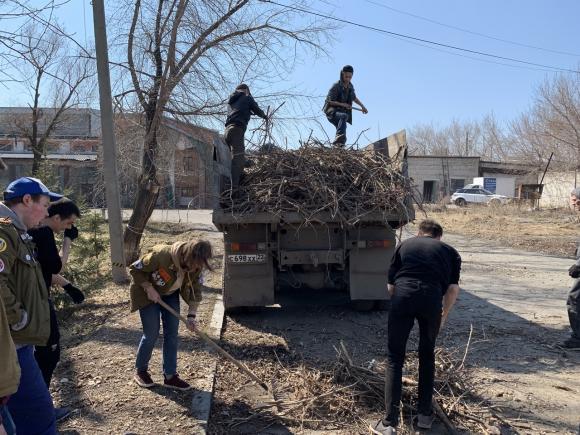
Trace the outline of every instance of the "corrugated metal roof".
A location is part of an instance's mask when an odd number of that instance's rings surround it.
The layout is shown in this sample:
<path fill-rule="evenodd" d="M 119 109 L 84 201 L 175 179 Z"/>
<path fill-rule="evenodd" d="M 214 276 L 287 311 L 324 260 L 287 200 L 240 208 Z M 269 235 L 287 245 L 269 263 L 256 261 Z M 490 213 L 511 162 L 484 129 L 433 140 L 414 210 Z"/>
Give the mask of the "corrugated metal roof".
<path fill-rule="evenodd" d="M 97 161 L 97 153 L 78 153 L 76 154 L 47 154 L 46 157 L 49 160 L 64 160 L 87 161 Z M 7 160 L 14 159 L 33 159 L 33 153 L 0 153 L 0 158 Z"/>

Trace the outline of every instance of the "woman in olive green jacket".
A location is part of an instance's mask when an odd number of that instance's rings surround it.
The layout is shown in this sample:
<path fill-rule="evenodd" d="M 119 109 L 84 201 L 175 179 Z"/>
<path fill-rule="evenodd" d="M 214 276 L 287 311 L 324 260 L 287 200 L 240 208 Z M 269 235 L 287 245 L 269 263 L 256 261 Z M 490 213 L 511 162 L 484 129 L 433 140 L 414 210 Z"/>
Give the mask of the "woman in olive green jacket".
<path fill-rule="evenodd" d="M 201 299 L 201 274 L 204 269 L 211 269 L 209 262 L 212 256 L 212 247 L 208 241 L 189 241 L 155 246 L 146 254 L 130 266 L 130 273 L 133 279 L 131 290 L 131 311 L 139 310 L 144 332 L 137 351 L 135 381 L 140 387 L 149 388 L 155 385 L 148 371 L 148 365 L 160 330 L 160 319 L 163 324 L 163 361 L 164 385 L 168 387 L 183 390 L 191 388 L 188 383 L 179 378 L 177 371 L 177 345 L 179 320 L 157 303 L 161 299 L 179 313 L 179 294 L 189 306 L 187 318 L 189 330 L 194 328 L 197 308 Z"/>

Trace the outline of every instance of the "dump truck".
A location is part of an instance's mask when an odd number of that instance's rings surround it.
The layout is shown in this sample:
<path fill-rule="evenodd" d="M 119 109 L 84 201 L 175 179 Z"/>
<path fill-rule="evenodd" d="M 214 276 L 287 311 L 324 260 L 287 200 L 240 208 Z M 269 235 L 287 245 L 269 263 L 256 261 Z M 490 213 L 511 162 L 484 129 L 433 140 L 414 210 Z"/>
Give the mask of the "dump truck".
<path fill-rule="evenodd" d="M 216 208 L 213 213 L 213 223 L 224 235 L 223 299 L 226 310 L 230 311 L 243 307 L 262 307 L 278 303 L 278 296 L 282 290 L 293 290 L 320 291 L 333 290 L 348 297 L 354 308 L 360 310 L 385 309 L 388 305 L 389 296 L 386 288 L 388 267 L 396 245 L 396 229 L 415 218 L 411 198 L 407 197 L 403 205 L 385 213 L 372 213 L 353 221 L 344 215 L 339 219 L 327 212 L 318 214 L 305 223 L 305 218 L 298 213 L 272 213 L 264 212 L 240 215 Z M 356 150 L 351 152 L 383 153 L 387 155 L 400 173 L 408 180 L 407 165 L 407 148 L 405 131 L 401 131 L 360 151 Z"/>

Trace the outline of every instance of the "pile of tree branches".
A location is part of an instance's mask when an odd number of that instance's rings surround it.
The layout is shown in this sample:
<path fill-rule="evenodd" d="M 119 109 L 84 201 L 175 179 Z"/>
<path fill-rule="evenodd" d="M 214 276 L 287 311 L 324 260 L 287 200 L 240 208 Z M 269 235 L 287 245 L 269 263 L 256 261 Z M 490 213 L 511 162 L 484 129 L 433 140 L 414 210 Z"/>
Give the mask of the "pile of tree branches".
<path fill-rule="evenodd" d="M 271 384 L 272 399 L 260 398 L 259 404 L 249 408 L 249 415 L 230 418 L 230 430 L 251 421 L 264 423 L 279 422 L 302 429 L 327 430 L 350 428 L 353 433 L 363 433 L 385 413 L 385 362 L 356 363 L 341 341 L 335 364 L 330 363 L 317 368 L 301 363 L 295 366 L 286 366 L 279 360 L 251 366 L 253 370 Z M 436 369 L 433 408 L 440 426 L 444 425 L 448 433 L 499 433 L 501 428 L 514 431 L 519 423 L 507 420 L 477 396 L 464 363 L 469 344 L 461 355 L 461 350 L 439 348 L 436 353 Z M 410 424 L 416 414 L 416 403 L 418 379 L 418 352 L 408 352 L 405 363 L 402 396 L 402 434 L 412 433 Z"/>
<path fill-rule="evenodd" d="M 351 224 L 370 215 L 390 216 L 402 213 L 406 210 L 405 201 L 410 193 L 409 181 L 399 171 L 398 162 L 393 162 L 383 155 L 372 151 L 359 151 L 311 141 L 295 150 L 284 150 L 277 148 L 270 148 L 265 152 L 254 155 L 247 156 L 247 164 L 238 189 L 224 192 L 221 199 L 221 204 L 223 211 L 240 216 L 263 212 L 281 215 L 287 213 L 299 213 L 306 221 L 315 220 L 319 216 L 325 214 L 334 220 Z"/>

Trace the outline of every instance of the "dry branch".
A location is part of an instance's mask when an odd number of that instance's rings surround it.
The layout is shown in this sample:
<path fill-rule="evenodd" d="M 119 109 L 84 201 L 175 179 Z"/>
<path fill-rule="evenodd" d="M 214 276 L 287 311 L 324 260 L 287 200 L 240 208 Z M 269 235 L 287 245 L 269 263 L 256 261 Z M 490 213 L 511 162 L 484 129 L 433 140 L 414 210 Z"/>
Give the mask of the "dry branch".
<path fill-rule="evenodd" d="M 296 150 L 284 150 L 274 147 L 247 157 L 248 162 L 238 190 L 232 192 L 228 190 L 222 195 L 221 202 L 224 211 L 240 216 L 263 212 L 272 213 L 277 215 L 285 213 L 298 213 L 308 222 L 315 220 L 322 214 L 327 214 L 333 219 L 349 224 L 353 224 L 369 215 L 393 216 L 404 212 L 406 199 L 410 192 L 409 183 L 397 169 L 397 165 L 381 154 L 372 152 L 361 152 L 347 148 L 337 147 L 312 140 Z"/>
<path fill-rule="evenodd" d="M 284 367 L 279 360 L 255 367 L 263 378 L 275 376 L 276 400 L 263 403 L 254 408 L 250 416 L 232 423 L 238 425 L 252 420 L 271 421 L 280 421 L 290 425 L 313 429 L 330 429 L 357 426 L 363 433 L 368 424 L 362 416 L 384 413 L 385 381 L 385 364 L 373 362 L 365 365 L 357 365 L 341 342 L 335 363 L 318 369 L 301 364 L 293 368 Z M 434 403 L 434 412 L 450 433 L 464 432 L 475 433 L 500 422 L 504 425 L 509 425 L 505 419 L 499 419 L 494 411 L 475 399 L 461 358 L 448 350 L 438 349 L 436 356 L 436 371 Z M 415 411 L 418 373 L 418 356 L 415 351 L 407 355 L 404 372 L 402 401 L 405 415 Z"/>

